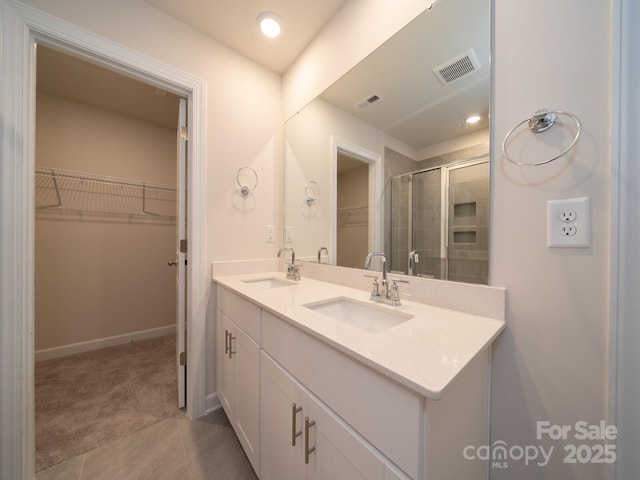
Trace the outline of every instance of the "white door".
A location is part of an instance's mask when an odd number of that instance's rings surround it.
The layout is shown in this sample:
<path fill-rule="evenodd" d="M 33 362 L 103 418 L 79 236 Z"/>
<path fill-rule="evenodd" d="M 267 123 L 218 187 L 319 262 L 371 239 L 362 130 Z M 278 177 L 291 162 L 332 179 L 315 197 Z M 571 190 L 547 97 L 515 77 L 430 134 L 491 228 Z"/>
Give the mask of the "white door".
<path fill-rule="evenodd" d="M 186 405 L 186 276 L 187 247 L 186 242 L 186 153 L 187 146 L 186 99 L 181 98 L 179 104 L 179 114 L 177 136 L 177 174 L 176 179 L 177 199 L 176 229 L 177 235 L 176 244 L 177 248 L 176 257 L 177 261 L 176 278 L 177 312 L 176 339 L 177 372 L 178 390 L 178 407 L 183 409 Z"/>

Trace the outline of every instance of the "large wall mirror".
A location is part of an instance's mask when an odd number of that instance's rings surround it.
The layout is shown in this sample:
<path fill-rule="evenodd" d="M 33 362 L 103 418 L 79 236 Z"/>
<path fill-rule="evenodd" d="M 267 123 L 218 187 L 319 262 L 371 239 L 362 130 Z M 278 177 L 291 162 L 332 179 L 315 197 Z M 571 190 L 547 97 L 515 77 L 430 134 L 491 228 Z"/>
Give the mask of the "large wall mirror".
<path fill-rule="evenodd" d="M 388 270 L 398 273 L 473 283 L 488 283 L 490 53 L 490 0 L 442 0 L 416 18 L 289 120 L 285 124 L 285 246 L 294 247 L 298 260 L 361 268 L 368 252 L 385 251 Z"/>

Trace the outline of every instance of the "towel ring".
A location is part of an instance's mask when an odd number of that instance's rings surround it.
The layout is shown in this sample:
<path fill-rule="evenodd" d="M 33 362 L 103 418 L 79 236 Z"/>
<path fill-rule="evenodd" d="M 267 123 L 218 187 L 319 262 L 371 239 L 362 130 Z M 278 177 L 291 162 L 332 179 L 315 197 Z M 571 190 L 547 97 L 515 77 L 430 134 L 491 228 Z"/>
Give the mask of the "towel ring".
<path fill-rule="evenodd" d="M 307 205 L 311 206 L 315 202 L 319 196 L 319 186 L 317 182 L 313 181 L 309 181 L 305 186 L 304 193 Z"/>
<path fill-rule="evenodd" d="M 543 109 L 536 112 L 530 117 L 516 124 L 506 135 L 502 145 L 502 152 L 505 158 L 510 162 L 518 165 L 527 166 L 538 166 L 546 164 L 558 159 L 570 151 L 576 145 L 581 133 L 581 125 L 580 121 L 576 115 L 562 110 L 550 111 Z M 552 127 L 557 119 L 557 115 L 564 115 L 569 117 L 576 124 L 576 133 L 574 139 L 566 149 L 554 157 L 535 163 L 518 162 L 511 158 L 507 151 L 507 143 L 512 134 L 524 123 L 528 123 L 529 130 L 534 133 L 540 133 L 545 131 Z"/>
<path fill-rule="evenodd" d="M 256 172 L 252 168 L 247 166 L 244 166 L 239 168 L 236 174 L 236 182 L 240 187 L 241 195 L 246 196 L 257 187 L 258 181 L 258 177 Z M 244 185 L 240 181 L 241 176 L 249 174 L 250 171 L 255 180 L 253 186 Z"/>

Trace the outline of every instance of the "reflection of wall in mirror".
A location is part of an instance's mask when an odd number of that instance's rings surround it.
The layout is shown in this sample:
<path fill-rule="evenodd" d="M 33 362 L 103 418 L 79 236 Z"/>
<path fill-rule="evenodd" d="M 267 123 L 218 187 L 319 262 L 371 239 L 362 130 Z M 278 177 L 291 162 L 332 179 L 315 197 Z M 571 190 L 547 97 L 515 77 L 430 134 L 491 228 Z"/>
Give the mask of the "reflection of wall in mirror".
<path fill-rule="evenodd" d="M 383 154 L 383 144 L 385 136 L 382 132 L 350 115 L 321 99 L 317 99 L 288 121 L 286 125 L 285 166 L 285 225 L 294 227 L 293 243 L 285 245 L 294 247 L 298 259 L 313 261 L 317 260 L 317 250 L 322 246 L 329 246 L 329 254 L 335 265 L 336 246 L 331 244 L 331 198 L 332 172 L 330 163 L 331 153 L 331 138 L 335 136 L 369 151 Z M 319 197 L 312 207 L 307 204 L 304 197 L 304 185 L 312 180 L 319 184 Z"/>

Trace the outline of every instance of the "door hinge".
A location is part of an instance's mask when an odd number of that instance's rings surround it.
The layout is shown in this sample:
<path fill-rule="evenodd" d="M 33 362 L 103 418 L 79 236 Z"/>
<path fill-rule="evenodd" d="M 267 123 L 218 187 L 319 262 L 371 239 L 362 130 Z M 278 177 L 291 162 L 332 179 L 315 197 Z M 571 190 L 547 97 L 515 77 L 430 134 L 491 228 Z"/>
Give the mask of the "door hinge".
<path fill-rule="evenodd" d="M 179 249 L 181 253 L 187 253 L 187 240 L 185 239 L 181 239 L 179 245 Z"/>
<path fill-rule="evenodd" d="M 188 141 L 188 131 L 186 127 L 181 127 L 180 130 L 180 136 L 182 140 Z"/>
<path fill-rule="evenodd" d="M 187 357 L 186 352 L 181 352 L 179 358 L 180 367 L 186 365 L 187 361 Z"/>

